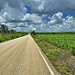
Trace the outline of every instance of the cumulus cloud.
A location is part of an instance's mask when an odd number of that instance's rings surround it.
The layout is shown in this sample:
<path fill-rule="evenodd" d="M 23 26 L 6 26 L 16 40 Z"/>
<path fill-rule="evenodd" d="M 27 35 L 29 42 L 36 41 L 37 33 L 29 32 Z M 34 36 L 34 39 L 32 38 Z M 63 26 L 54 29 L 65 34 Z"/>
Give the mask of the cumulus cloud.
<path fill-rule="evenodd" d="M 4 20 L 2 16 L 0 16 L 0 22 L 3 22 Z"/>
<path fill-rule="evenodd" d="M 64 20 L 63 26 L 64 26 L 66 30 L 70 30 L 75 29 L 75 18 L 72 17 L 74 16 L 67 16 L 65 22 Z"/>
<path fill-rule="evenodd" d="M 73 0 L 0 0 L 0 22 L 1 24 L 5 24 L 9 26 L 10 29 L 12 29 L 12 28 L 18 31 L 27 31 L 29 32 L 33 30 L 41 32 L 49 32 L 64 31 L 75 31 L 75 18 L 72 16 L 68 16 L 65 18 L 63 18 L 63 13 L 61 12 L 56 13 L 49 17 L 47 14 L 49 13 L 53 13 L 61 10 L 65 11 L 70 10 L 74 10 L 75 12 L 75 1 Z M 28 9 L 31 13 L 27 13 Z M 32 10 L 30 10 L 26 7 L 28 7 Z M 38 13 L 42 14 L 40 15 L 40 17 Z"/>
<path fill-rule="evenodd" d="M 57 12 L 59 13 L 55 13 L 52 17 L 48 18 L 51 20 L 47 23 L 43 23 L 45 22 L 41 19 L 46 16 L 48 15 L 45 15 L 41 16 L 41 17 L 35 14 L 29 14 L 23 15 L 25 16 L 21 18 L 22 22 L 18 23 L 20 22 L 15 23 L 15 22 L 10 23 L 10 22 L 5 24 L 11 29 L 13 28 L 14 29 L 18 31 L 22 31 L 29 32 L 33 31 L 33 30 L 37 32 L 64 32 L 65 31 L 66 32 L 71 31 L 75 31 L 75 18 L 72 16 L 68 16 L 65 18 L 63 18 L 63 13 L 61 12 Z M 30 21 L 30 26 L 29 24 Z"/>
<path fill-rule="evenodd" d="M 31 7 L 32 11 L 38 13 L 49 13 L 61 10 L 75 10 L 75 6 L 74 8 L 75 4 L 75 0 L 0 0 L 0 10 L 4 9 L 6 6 L 5 6 L 7 3 L 10 8 L 18 9 L 20 12 L 24 10 L 25 9 L 23 9 L 26 4 L 28 6 Z"/>
<path fill-rule="evenodd" d="M 38 24 L 42 22 L 42 18 L 39 16 L 35 14 L 28 14 L 24 15 L 24 17 L 20 20 L 25 21 L 32 22 L 36 24 L 38 23 Z"/>
<path fill-rule="evenodd" d="M 75 18 L 72 16 L 68 16 L 65 18 L 63 18 L 63 13 L 59 12 L 55 14 L 51 17 L 53 18 L 50 18 L 50 22 L 49 20 L 48 24 L 50 28 L 52 32 L 52 30 L 55 32 L 61 32 L 68 31 L 66 32 L 71 31 L 75 31 Z M 53 25 L 52 26 L 52 24 L 53 24 Z"/>
<path fill-rule="evenodd" d="M 34 24 L 30 24 L 32 25 L 28 27 L 30 31 L 31 30 L 32 32 L 32 28 L 35 29 L 36 32 L 66 32 L 73 31 L 74 33 L 75 29 L 75 18 L 72 16 L 68 16 L 65 18 L 63 18 L 63 13 L 61 12 L 57 12 L 59 13 L 56 13 L 51 17 L 49 22 L 45 24 L 42 20 L 42 23 L 36 25 Z M 52 23 L 52 21 L 53 21 L 53 22 Z M 52 26 L 52 24 L 53 24 L 53 25 Z"/>
<path fill-rule="evenodd" d="M 29 3 L 29 6 L 33 6 L 31 7 L 33 12 L 47 14 L 45 13 L 50 13 L 61 10 L 66 10 L 64 11 L 69 10 L 75 10 L 75 6 L 74 8 L 75 4 L 75 1 L 73 0 L 28 0 L 27 2 L 27 0 L 24 2 L 28 5 Z"/>
<path fill-rule="evenodd" d="M 19 22 L 18 27 L 24 27 L 28 26 L 27 22 L 25 23 L 20 23 Z"/>
<path fill-rule="evenodd" d="M 47 23 L 51 24 L 55 24 L 62 23 L 63 22 L 62 15 L 63 17 L 63 13 L 61 12 L 59 12 L 55 14 L 51 17 L 53 18 L 49 18 L 50 20 L 51 21 Z"/>

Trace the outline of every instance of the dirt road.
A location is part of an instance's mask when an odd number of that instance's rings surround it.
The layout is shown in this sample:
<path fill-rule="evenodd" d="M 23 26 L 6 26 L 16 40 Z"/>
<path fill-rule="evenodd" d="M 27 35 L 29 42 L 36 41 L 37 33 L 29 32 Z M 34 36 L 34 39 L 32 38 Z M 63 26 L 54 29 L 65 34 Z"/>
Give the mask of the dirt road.
<path fill-rule="evenodd" d="M 41 51 L 33 39 L 30 35 L 28 35 L 20 38 L 5 42 L 0 44 L 0 75 L 59 75 L 56 71 L 52 65 L 46 57 Z"/>

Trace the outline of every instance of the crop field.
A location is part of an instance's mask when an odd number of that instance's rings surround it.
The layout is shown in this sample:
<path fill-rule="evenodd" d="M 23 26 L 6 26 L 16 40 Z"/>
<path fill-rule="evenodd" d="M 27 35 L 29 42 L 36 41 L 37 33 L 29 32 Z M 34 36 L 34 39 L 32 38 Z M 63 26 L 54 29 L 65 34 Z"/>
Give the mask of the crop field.
<path fill-rule="evenodd" d="M 37 34 L 37 37 L 42 39 L 49 43 L 54 44 L 54 45 L 59 47 L 65 50 L 67 50 L 68 48 L 68 50 L 71 54 L 75 55 L 75 34 Z"/>
<path fill-rule="evenodd" d="M 5 41 L 14 39 L 20 37 L 24 36 L 28 33 L 21 33 L 18 32 L 14 33 L 2 33 L 4 34 L 0 33 L 0 43 Z"/>
<path fill-rule="evenodd" d="M 63 75 L 75 75 L 75 34 L 74 33 L 72 34 L 40 34 L 42 33 L 38 34 L 38 33 L 34 35 L 32 35 L 34 39 L 37 43 L 41 49 L 46 55 L 50 60 L 57 70 Z"/>

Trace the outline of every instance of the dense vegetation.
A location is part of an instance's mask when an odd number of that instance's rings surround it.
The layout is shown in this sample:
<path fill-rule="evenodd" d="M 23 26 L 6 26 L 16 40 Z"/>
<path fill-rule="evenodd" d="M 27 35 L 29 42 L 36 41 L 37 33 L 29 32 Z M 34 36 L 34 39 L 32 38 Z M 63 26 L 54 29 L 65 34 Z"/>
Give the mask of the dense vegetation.
<path fill-rule="evenodd" d="M 32 35 L 35 40 L 40 47 L 41 49 L 47 56 L 50 60 L 54 66 L 61 74 L 62 75 L 75 75 L 75 59 L 74 61 L 75 57 L 74 59 L 75 56 L 72 55 L 75 55 L 75 35 L 73 32 L 72 34 L 70 33 L 71 34 L 67 33 L 63 34 L 62 32 L 62 34 L 58 33 L 54 33 L 50 34 L 52 33 L 46 33 L 48 34 L 44 33 L 46 34 L 42 33 L 44 34 L 39 33 L 37 34 L 36 32 L 36 35 Z"/>
<path fill-rule="evenodd" d="M 24 36 L 28 33 L 23 33 L 18 32 L 14 33 L 13 34 L 11 33 L 7 34 L 9 33 L 3 33 L 5 34 L 0 33 L 0 43 L 5 41 L 14 39 L 20 37 Z"/>
<path fill-rule="evenodd" d="M 36 35 L 35 31 L 33 31 L 29 34 L 33 35 Z"/>
<path fill-rule="evenodd" d="M 22 32 L 16 32 L 16 31 L 12 29 L 10 31 L 9 28 L 5 25 L 0 25 L 0 43 L 5 41 L 14 39 L 20 37 L 24 36 L 28 33 Z"/>
<path fill-rule="evenodd" d="M 65 50 L 68 49 L 68 51 L 74 55 L 75 55 L 75 34 L 45 34 L 47 35 L 43 34 L 38 34 L 37 36 L 42 39 L 46 41 L 59 47 Z"/>

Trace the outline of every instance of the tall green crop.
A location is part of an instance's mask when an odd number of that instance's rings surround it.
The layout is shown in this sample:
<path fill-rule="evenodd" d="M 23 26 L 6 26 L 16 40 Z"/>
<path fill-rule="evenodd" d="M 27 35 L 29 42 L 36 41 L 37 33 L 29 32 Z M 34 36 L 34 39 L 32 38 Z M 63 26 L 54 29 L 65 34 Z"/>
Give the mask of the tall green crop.
<path fill-rule="evenodd" d="M 75 55 L 75 34 L 37 34 L 37 38 L 38 37 L 44 40 L 57 46 L 65 50 L 68 49 L 68 50 L 71 54 Z"/>

